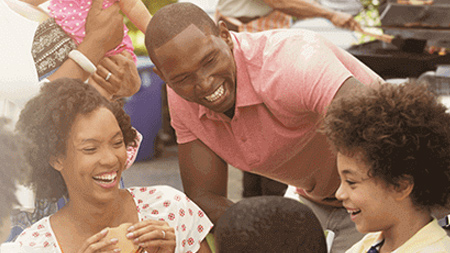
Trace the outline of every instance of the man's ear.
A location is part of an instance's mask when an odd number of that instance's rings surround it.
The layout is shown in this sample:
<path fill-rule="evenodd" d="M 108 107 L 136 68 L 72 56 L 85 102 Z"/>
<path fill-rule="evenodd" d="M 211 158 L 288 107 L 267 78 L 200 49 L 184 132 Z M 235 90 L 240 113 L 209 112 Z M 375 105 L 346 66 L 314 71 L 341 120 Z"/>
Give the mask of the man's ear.
<path fill-rule="evenodd" d="M 230 48 L 232 51 L 234 46 L 233 41 L 231 37 L 231 35 L 224 21 L 223 22 L 222 20 L 218 22 L 219 31 L 219 35 L 221 39 L 223 39 Z"/>
<path fill-rule="evenodd" d="M 395 199 L 400 201 L 405 199 L 405 198 L 409 197 L 414 187 L 414 182 L 412 177 L 410 176 L 405 176 L 398 181 L 398 185 L 394 187 L 394 191 L 396 192 L 396 197 Z"/>
<path fill-rule="evenodd" d="M 155 74 L 156 73 L 166 84 L 167 82 L 162 72 L 155 66 L 154 68 L 153 66 L 153 70 Z"/>
<path fill-rule="evenodd" d="M 54 156 L 50 157 L 50 159 L 49 164 L 56 170 L 60 172 L 63 170 L 63 167 L 61 158 L 59 156 L 58 158 Z"/>

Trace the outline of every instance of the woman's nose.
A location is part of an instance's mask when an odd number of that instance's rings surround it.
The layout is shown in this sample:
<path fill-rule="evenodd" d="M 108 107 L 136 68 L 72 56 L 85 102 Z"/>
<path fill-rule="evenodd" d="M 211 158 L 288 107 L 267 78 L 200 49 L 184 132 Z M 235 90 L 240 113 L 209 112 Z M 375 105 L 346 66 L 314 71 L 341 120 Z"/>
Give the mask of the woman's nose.
<path fill-rule="evenodd" d="M 117 155 L 114 149 L 112 148 L 106 148 L 103 153 L 100 162 L 104 165 L 113 166 L 117 164 L 118 160 L 119 160 Z"/>

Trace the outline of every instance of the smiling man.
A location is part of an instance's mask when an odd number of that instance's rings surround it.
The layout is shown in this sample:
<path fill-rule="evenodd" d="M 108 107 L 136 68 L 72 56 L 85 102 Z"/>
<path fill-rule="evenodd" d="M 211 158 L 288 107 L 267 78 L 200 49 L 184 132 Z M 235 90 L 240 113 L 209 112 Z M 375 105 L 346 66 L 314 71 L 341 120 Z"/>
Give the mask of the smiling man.
<path fill-rule="evenodd" d="M 362 237 L 355 229 L 345 210 L 333 195 L 340 184 L 336 166 L 336 157 L 331 151 L 324 135 L 319 134 L 317 130 L 328 106 L 333 100 L 367 84 L 382 83 L 381 78 L 352 56 L 313 32 L 301 30 L 275 30 L 259 33 L 232 33 L 222 21 L 217 25 L 203 10 L 190 3 L 177 3 L 166 6 L 155 13 L 146 31 L 146 45 L 151 59 L 155 65 L 155 71 L 169 86 L 168 95 L 172 124 L 176 131 L 181 175 L 185 192 L 206 211 L 211 220 L 216 221 L 232 203 L 227 197 L 228 163 L 241 170 L 259 174 L 298 187 L 302 201 L 313 209 L 325 229 L 333 230 L 336 235 L 333 244 L 333 252 L 342 252 Z"/>

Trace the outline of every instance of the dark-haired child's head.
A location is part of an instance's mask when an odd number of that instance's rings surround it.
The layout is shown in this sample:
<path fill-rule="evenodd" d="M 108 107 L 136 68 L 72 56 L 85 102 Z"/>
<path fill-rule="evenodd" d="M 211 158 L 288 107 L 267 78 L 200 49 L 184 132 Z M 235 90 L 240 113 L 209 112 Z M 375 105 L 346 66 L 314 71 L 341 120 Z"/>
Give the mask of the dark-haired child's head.
<path fill-rule="evenodd" d="M 310 208 L 295 200 L 278 196 L 260 196 L 243 199 L 228 209 L 221 217 L 215 226 L 215 232 L 214 232 L 216 248 L 219 253 L 236 252 L 250 253 L 269 252 L 289 252 L 316 253 L 327 252 L 324 233 L 318 220 Z"/>
<path fill-rule="evenodd" d="M 389 225 L 390 219 L 396 219 L 396 215 L 401 216 L 402 208 L 409 205 L 409 209 L 428 214 L 436 207 L 448 207 L 450 190 L 450 117 L 445 106 L 437 101 L 437 97 L 421 84 L 410 83 L 402 85 L 385 84 L 362 91 L 333 102 L 324 121 L 324 131 L 338 155 L 338 167 L 341 183 L 336 196 L 346 207 L 360 232 L 380 231 Z"/>

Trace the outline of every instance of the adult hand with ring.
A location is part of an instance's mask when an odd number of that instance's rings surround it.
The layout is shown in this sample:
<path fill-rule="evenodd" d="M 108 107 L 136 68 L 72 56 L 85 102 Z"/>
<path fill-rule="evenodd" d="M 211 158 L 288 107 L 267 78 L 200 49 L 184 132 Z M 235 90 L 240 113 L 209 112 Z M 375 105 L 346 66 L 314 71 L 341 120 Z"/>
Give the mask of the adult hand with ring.
<path fill-rule="evenodd" d="M 110 78 L 112 74 L 111 72 L 108 72 L 107 76 L 105 77 L 105 81 L 108 81 Z"/>
<path fill-rule="evenodd" d="M 174 228 L 169 227 L 168 223 L 164 221 L 154 220 L 144 220 L 146 221 L 139 222 L 130 227 L 128 230 L 127 238 L 131 240 L 137 245 L 143 248 L 149 253 L 171 253 L 175 252 L 176 244 L 176 237 Z"/>
<path fill-rule="evenodd" d="M 119 53 L 119 54 L 102 59 L 97 66 L 97 70 L 91 77 L 100 87 L 102 89 L 109 93 L 114 98 L 128 97 L 133 95 L 140 89 L 141 81 L 137 68 L 130 53 L 126 51 Z"/>

